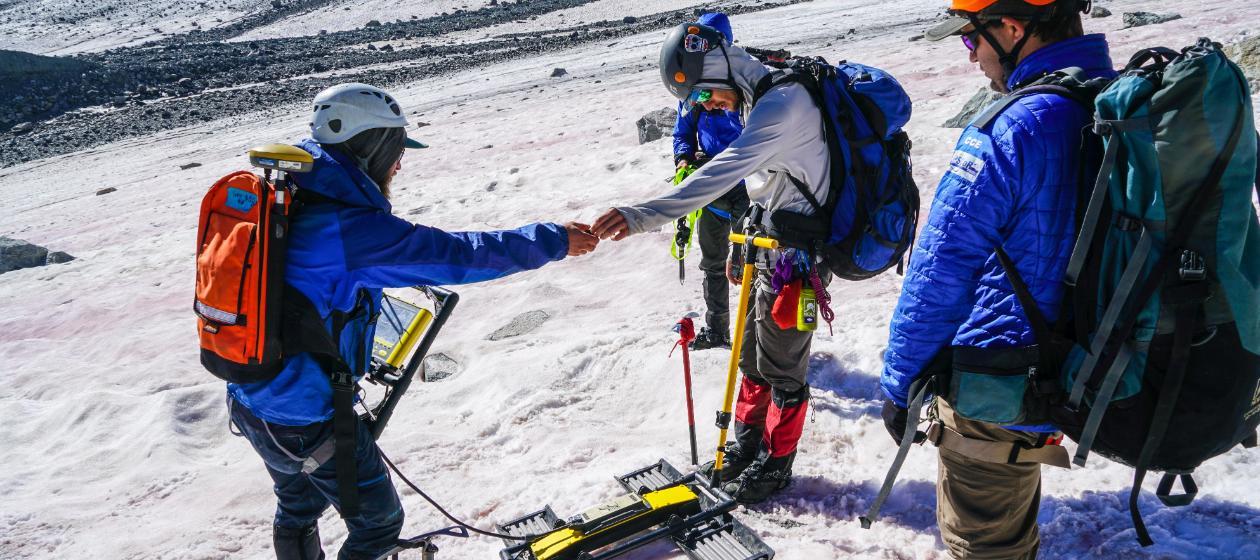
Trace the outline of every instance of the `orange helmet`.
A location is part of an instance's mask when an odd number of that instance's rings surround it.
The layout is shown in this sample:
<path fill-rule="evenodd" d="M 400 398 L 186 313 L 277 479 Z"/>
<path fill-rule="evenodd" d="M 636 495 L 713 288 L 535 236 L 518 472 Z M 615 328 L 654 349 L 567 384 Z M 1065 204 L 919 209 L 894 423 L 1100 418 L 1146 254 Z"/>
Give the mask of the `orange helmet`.
<path fill-rule="evenodd" d="M 1092 0 L 950 0 L 950 6 L 947 11 L 952 16 L 926 32 L 925 38 L 934 41 L 956 34 L 969 23 L 973 17 L 979 20 L 996 19 L 1005 16 L 1031 20 L 1043 20 L 1052 16 L 1062 10 L 1080 11 L 1087 14 L 1092 7 Z"/>
<path fill-rule="evenodd" d="M 1055 0 L 951 0 L 950 11 L 956 11 L 978 13 L 997 4 L 1026 4 L 1037 7 L 1044 7 L 1057 1 Z"/>
<path fill-rule="evenodd" d="M 948 12 L 955 14 L 980 14 L 994 16 L 1032 17 L 1043 16 L 1048 12 L 1059 9 L 1076 10 L 1087 13 L 1092 9 L 1092 0 L 951 0 Z"/>

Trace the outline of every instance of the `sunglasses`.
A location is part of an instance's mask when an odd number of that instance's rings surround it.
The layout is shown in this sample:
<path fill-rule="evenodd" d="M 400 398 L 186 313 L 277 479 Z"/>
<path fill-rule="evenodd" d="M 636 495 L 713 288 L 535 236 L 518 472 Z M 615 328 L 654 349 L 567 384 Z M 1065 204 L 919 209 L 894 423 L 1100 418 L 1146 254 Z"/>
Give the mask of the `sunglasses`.
<path fill-rule="evenodd" d="M 977 28 L 970 32 L 961 34 L 961 38 L 963 43 L 968 50 L 973 52 L 979 47 L 979 40 L 981 33 L 981 28 Z"/>
<path fill-rule="evenodd" d="M 690 112 L 697 105 L 707 102 L 712 99 L 713 93 L 712 89 L 696 89 L 691 91 L 690 95 L 683 101 L 683 107 L 685 112 Z"/>

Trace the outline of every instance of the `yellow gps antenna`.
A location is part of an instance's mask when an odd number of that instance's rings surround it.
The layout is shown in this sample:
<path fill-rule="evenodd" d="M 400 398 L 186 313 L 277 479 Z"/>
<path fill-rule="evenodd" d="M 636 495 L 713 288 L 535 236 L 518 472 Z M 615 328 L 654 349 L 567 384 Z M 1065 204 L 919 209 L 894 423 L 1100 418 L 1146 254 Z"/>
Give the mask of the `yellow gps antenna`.
<path fill-rule="evenodd" d="M 313 158 L 311 154 L 299 148 L 284 144 L 270 144 L 249 149 L 249 156 L 251 165 L 268 170 L 303 173 L 310 171 L 313 165 Z"/>
<path fill-rule="evenodd" d="M 248 151 L 251 165 L 264 169 L 263 178 L 265 184 L 271 184 L 271 171 L 277 171 L 274 202 L 280 228 L 276 233 L 281 236 L 287 227 L 288 201 L 286 197 L 290 193 L 288 173 L 294 172 L 301 173 L 309 172 L 313 166 L 313 156 L 304 150 L 287 144 L 270 144 L 253 148 Z"/>

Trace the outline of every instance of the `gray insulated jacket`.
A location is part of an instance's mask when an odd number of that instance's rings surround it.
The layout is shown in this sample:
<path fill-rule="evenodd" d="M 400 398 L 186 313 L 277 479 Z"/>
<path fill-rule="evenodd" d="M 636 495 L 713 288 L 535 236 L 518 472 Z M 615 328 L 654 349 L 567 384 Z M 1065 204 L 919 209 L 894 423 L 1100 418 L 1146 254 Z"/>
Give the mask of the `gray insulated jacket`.
<path fill-rule="evenodd" d="M 747 189 L 750 201 L 766 209 L 768 215 L 782 209 L 813 215 L 814 209 L 788 178 L 788 174 L 805 183 L 819 202 L 825 200 L 829 186 L 829 154 L 822 127 L 822 115 L 803 85 L 792 83 L 771 89 L 749 109 L 756 83 L 772 71 L 737 46 L 728 46 L 726 57 L 719 48 L 706 55 L 702 79 L 696 86 L 731 87 L 725 82 L 733 78 L 745 101 L 745 127 L 743 133 L 723 151 L 666 195 L 636 205 L 616 208 L 625 218 L 631 235 L 651 231 L 710 203 L 735 187 L 747 177 L 754 177 L 763 182 L 749 182 Z"/>

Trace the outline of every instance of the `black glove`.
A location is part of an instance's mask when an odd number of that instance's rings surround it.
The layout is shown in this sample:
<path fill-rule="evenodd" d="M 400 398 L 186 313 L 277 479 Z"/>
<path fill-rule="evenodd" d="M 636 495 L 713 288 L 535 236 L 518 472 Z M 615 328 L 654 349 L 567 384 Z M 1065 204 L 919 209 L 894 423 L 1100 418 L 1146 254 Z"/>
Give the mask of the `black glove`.
<path fill-rule="evenodd" d="M 888 399 L 884 402 L 881 414 L 887 430 L 896 443 L 900 445 L 905 432 L 908 420 L 908 409 L 898 406 L 892 399 Z M 921 443 L 926 440 L 926 434 L 923 432 L 916 432 L 914 439 L 914 443 Z"/>

